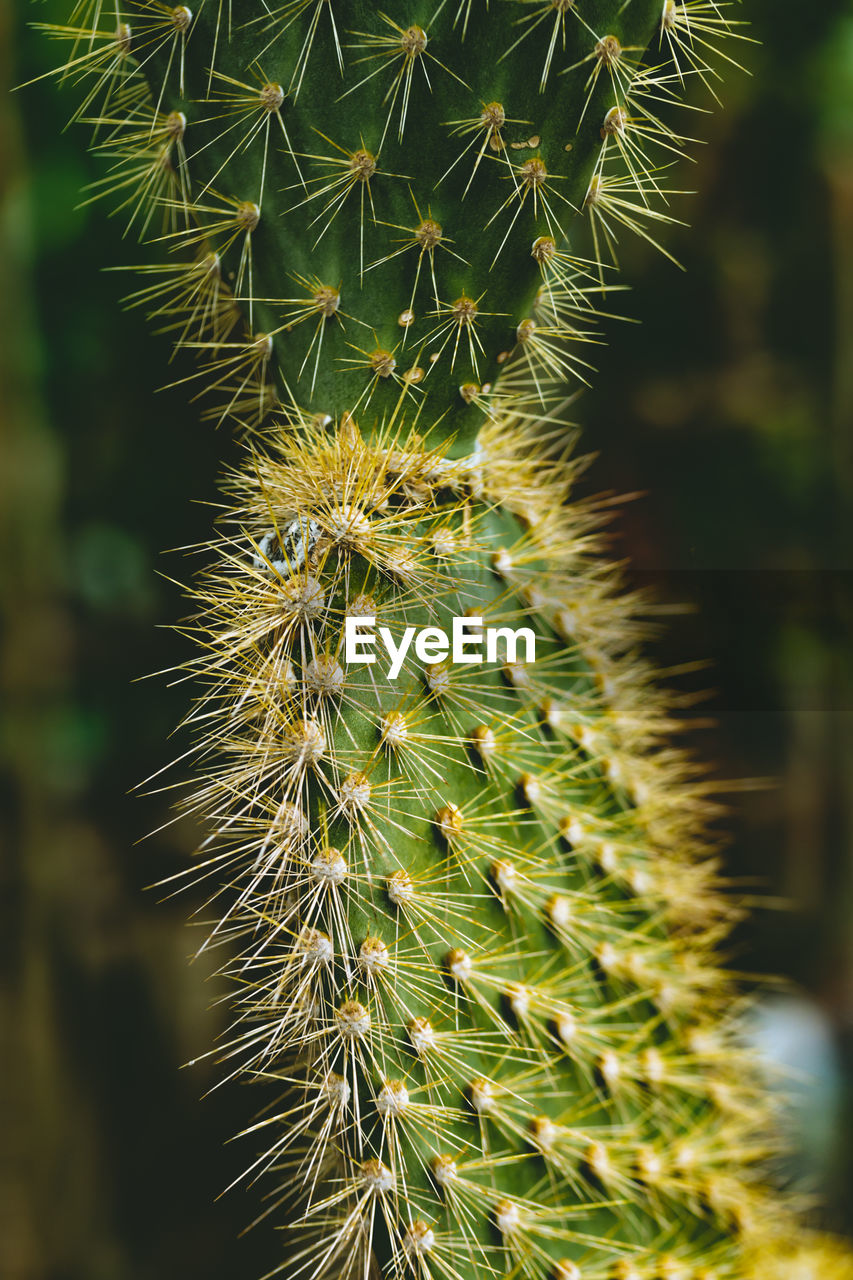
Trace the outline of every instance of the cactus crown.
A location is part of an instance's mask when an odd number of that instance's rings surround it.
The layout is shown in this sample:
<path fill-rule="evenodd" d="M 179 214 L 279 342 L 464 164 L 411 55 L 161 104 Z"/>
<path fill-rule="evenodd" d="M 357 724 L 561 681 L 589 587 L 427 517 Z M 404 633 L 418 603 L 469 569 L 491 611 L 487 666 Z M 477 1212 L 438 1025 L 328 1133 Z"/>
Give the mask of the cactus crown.
<path fill-rule="evenodd" d="M 248 1173 L 272 1184 L 268 1208 L 288 1226 L 282 1268 L 294 1276 L 560 1280 L 738 1280 L 781 1211 L 759 1176 L 769 1146 L 761 1087 L 735 1032 L 738 999 L 716 956 L 736 909 L 720 892 L 712 838 L 713 788 L 673 740 L 681 710 L 641 656 L 643 602 L 622 591 L 618 569 L 600 560 L 599 508 L 569 499 L 581 463 L 568 457 L 558 402 L 588 370 L 596 319 L 615 284 L 616 239 L 627 230 L 654 241 L 668 215 L 668 167 L 686 145 L 671 112 L 688 77 L 714 87 L 716 44 L 736 26 L 717 0 L 422 0 L 384 11 L 356 0 L 285 0 L 248 11 L 210 0 L 196 11 L 151 0 L 80 0 L 67 26 L 47 29 L 71 47 L 61 74 L 85 87 L 79 110 L 110 166 L 91 196 L 108 195 L 160 253 L 132 298 L 200 362 L 187 378 L 215 420 L 233 419 L 244 429 L 249 459 L 228 478 L 229 506 L 197 596 L 201 701 L 189 718 L 199 732 L 202 778 L 188 804 L 212 825 L 195 873 L 209 881 L 235 1007 L 228 1069 L 280 1082 L 282 1105 L 252 1130 L 267 1139 Z M 372 621 L 385 632 L 374 662 L 348 662 L 346 635 Z M 490 631 L 478 666 L 441 638 L 462 623 L 462 643 Z"/>

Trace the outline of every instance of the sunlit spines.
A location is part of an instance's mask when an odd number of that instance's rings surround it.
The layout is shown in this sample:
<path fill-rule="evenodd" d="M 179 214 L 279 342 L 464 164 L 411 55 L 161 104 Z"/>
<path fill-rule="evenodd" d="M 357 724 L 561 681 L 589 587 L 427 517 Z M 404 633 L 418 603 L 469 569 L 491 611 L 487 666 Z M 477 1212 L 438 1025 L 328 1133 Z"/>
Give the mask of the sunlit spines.
<path fill-rule="evenodd" d="M 428 31 L 416 23 L 404 27 L 385 13 L 379 12 L 380 26 L 376 32 L 354 32 L 350 45 L 355 54 L 353 66 L 358 79 L 341 97 L 358 92 L 361 86 L 376 77 L 380 77 L 384 90 L 382 106 L 388 109 L 378 148 L 381 152 L 395 110 L 398 115 L 398 139 L 403 140 L 414 79 L 422 76 L 428 92 L 433 91 L 430 75 L 430 63 L 434 74 L 438 71 L 455 76 L 431 51 Z"/>
<path fill-rule="evenodd" d="M 564 55 L 567 45 L 568 28 L 576 21 L 586 25 L 574 0 L 515 0 L 521 14 L 514 21 L 521 32 L 502 56 L 508 58 L 525 40 L 538 41 L 540 49 L 545 48 L 539 85 L 540 93 L 545 91 L 556 53 Z"/>
<path fill-rule="evenodd" d="M 176 351 L 189 341 L 216 343 L 225 339 L 241 320 L 241 315 L 222 277 L 221 261 L 216 253 L 202 251 L 195 258 L 187 262 L 181 261 L 146 264 L 133 269 L 146 283 L 126 296 L 124 301 L 127 306 L 143 308 L 156 331 L 173 335 Z"/>
<path fill-rule="evenodd" d="M 54 24 L 38 24 L 39 29 L 52 39 L 70 44 L 70 57 L 49 73 L 74 86 L 81 86 L 86 92 L 74 107 L 72 119 L 78 120 L 91 116 L 109 115 L 114 98 L 129 91 L 136 68 L 132 58 L 134 35 L 129 23 L 114 19 L 92 27 Z M 145 87 L 135 80 L 140 95 L 148 96 Z"/>
<path fill-rule="evenodd" d="M 287 106 L 285 90 L 279 83 L 269 77 L 258 62 L 249 68 L 249 79 L 245 82 L 220 72 L 214 72 L 208 96 L 205 100 L 206 112 L 204 124 L 213 122 L 215 131 L 204 143 L 205 148 L 217 149 L 217 163 L 206 165 L 205 181 L 199 190 L 199 198 L 210 188 L 216 186 L 229 163 L 238 153 L 245 154 L 258 139 L 260 156 L 255 202 L 262 208 L 271 145 L 270 132 L 274 128 L 273 142 L 284 142 L 283 153 L 290 157 L 301 181 L 302 174 L 289 137 L 285 117 Z"/>
<path fill-rule="evenodd" d="M 744 22 L 733 17 L 730 12 L 734 6 L 725 0 L 664 0 L 660 22 L 660 42 L 668 46 L 679 77 L 695 72 L 718 101 L 717 86 L 710 82 L 721 80 L 719 62 L 743 68 L 725 51 L 731 39 L 749 39 L 742 30 Z"/>

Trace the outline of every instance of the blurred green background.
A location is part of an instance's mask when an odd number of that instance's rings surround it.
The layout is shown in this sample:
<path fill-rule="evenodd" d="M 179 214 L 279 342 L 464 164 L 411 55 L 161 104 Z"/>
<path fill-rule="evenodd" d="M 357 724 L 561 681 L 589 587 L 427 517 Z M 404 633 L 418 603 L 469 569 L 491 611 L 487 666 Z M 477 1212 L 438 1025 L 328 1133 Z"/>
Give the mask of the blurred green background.
<path fill-rule="evenodd" d="M 258 1207 L 254 1191 L 217 1195 L 239 1173 L 248 1150 L 222 1141 L 249 1121 L 259 1101 L 254 1089 L 216 1089 L 213 1064 L 179 1065 L 206 1052 L 223 1024 L 206 961 L 190 964 L 189 896 L 163 902 L 144 887 L 184 866 L 196 834 L 184 823 L 168 827 L 169 794 L 127 794 L 180 748 L 166 740 L 188 705 L 188 689 L 142 678 L 187 658 L 187 644 L 170 630 L 188 607 L 168 576 L 188 577 L 185 556 L 163 552 L 207 537 L 218 469 L 233 453 L 228 437 L 200 424 L 182 389 L 167 390 L 169 347 L 118 301 L 133 286 L 103 264 L 139 260 L 101 206 L 80 207 L 80 190 L 100 174 L 77 128 L 62 132 L 71 104 L 48 78 L 12 96 L 5 89 L 49 70 L 54 50 L 25 23 L 57 16 L 62 4 L 0 1 L 0 497 L 3 687 L 0 936 L 0 1277 L 4 1280 L 230 1280 L 261 1275 L 278 1261 L 271 1227 L 237 1238 Z M 641 246 L 626 246 L 624 311 L 641 324 L 613 324 L 594 386 L 575 407 L 586 447 L 600 454 L 587 483 L 591 489 L 644 493 L 619 517 L 613 548 L 632 559 L 636 584 L 654 583 L 663 600 L 693 606 L 669 621 L 656 650 L 664 667 L 707 656 L 714 666 L 681 684 L 714 690 L 701 709 L 715 723 L 695 737 L 719 778 L 771 780 L 732 796 L 728 872 L 780 904 L 759 909 L 736 935 L 732 963 L 745 972 L 785 975 L 789 985 L 767 991 L 758 1036 L 771 1053 L 809 1072 L 787 1121 L 800 1151 L 788 1171 L 824 1198 L 823 1223 L 845 1231 L 853 1195 L 853 631 L 853 11 L 839 0 L 807 6 L 792 0 L 751 0 L 740 7 L 760 45 L 742 49 L 750 75 L 726 75 L 725 110 L 690 121 L 704 141 L 676 184 L 696 191 L 678 210 L 692 229 L 671 228 L 667 243 L 688 269 L 684 274 Z"/>

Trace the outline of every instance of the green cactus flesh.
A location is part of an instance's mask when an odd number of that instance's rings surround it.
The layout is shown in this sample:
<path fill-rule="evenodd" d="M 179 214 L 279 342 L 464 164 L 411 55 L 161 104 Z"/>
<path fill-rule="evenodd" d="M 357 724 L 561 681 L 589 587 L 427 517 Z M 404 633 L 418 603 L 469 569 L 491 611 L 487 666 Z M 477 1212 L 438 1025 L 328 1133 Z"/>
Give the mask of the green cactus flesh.
<path fill-rule="evenodd" d="M 200 698 L 193 715 L 202 776 L 188 805 L 211 829 L 193 873 L 208 882 L 236 1016 L 223 1058 L 229 1072 L 280 1083 L 281 1102 L 251 1130 L 260 1150 L 247 1176 L 265 1181 L 268 1212 L 286 1229 L 281 1268 L 293 1276 L 524 1277 L 541 1280 L 737 1280 L 783 1211 L 761 1176 L 771 1142 L 760 1084 L 735 1031 L 739 998 L 717 955 L 737 908 L 720 891 L 712 837 L 713 788 L 676 741 L 682 710 L 642 657 L 643 609 L 602 556 L 601 505 L 570 497 L 581 463 L 571 459 L 559 401 L 587 369 L 596 316 L 612 283 L 616 232 L 651 233 L 666 217 L 666 168 L 684 143 L 667 118 L 684 80 L 714 74 L 706 58 L 729 27 L 725 5 L 703 0 L 458 0 L 390 7 L 308 0 L 237 9 L 208 0 L 197 13 L 156 3 L 80 4 L 69 27 L 48 30 L 73 42 L 64 75 L 89 85 L 80 110 L 112 166 L 93 194 L 110 194 L 161 252 L 133 299 L 201 360 L 187 381 L 208 395 L 211 415 L 243 426 L 248 458 L 227 481 L 228 507 L 197 594 Z M 462 620 L 475 627 L 530 630 L 536 654 L 512 653 L 505 635 L 487 662 L 460 662 L 410 633 Z M 384 650 L 370 663 L 346 662 L 346 620 L 371 618 L 407 649 L 394 679 Z"/>

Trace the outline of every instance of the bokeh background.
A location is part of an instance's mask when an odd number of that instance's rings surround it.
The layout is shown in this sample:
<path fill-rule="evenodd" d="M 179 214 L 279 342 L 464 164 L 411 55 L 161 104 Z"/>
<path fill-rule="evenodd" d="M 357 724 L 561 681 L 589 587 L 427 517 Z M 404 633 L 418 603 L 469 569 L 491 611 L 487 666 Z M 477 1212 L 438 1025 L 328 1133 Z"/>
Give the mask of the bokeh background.
<path fill-rule="evenodd" d="M 63 131 L 70 104 L 49 78 L 13 95 L 6 89 L 48 71 L 53 50 L 26 22 L 58 15 L 58 0 L 0 0 L 0 591 L 2 599 L 2 771 L 0 775 L 0 1276 L 5 1280 L 230 1280 L 262 1274 L 276 1263 L 276 1233 L 266 1226 L 238 1239 L 257 1207 L 254 1192 L 219 1193 L 239 1173 L 245 1152 L 222 1139 L 250 1121 L 258 1100 L 251 1089 L 215 1089 L 216 1067 L 201 1057 L 222 1027 L 216 987 L 203 959 L 191 964 L 190 898 L 167 899 L 145 887 L 183 868 L 196 833 L 169 820 L 169 793 L 129 794 L 173 752 L 167 739 L 187 705 L 187 687 L 144 678 L 189 656 L 174 627 L 188 607 L 173 579 L 190 571 L 178 549 L 207 536 L 218 470 L 232 453 L 228 437 L 199 422 L 183 388 L 167 389 L 169 346 L 148 332 L 141 314 L 120 308 L 130 279 L 102 266 L 139 258 L 100 205 L 81 205 L 79 191 L 99 175 L 78 129 Z M 853 1197 L 853 452 L 853 10 L 842 0 L 749 0 L 739 8 L 760 43 L 741 50 L 749 74 L 726 75 L 725 109 L 692 122 L 703 142 L 677 184 L 696 192 L 677 210 L 693 227 L 670 229 L 668 244 L 688 269 L 683 273 L 642 246 L 626 246 L 626 313 L 642 323 L 614 325 L 594 386 L 575 407 L 586 447 L 599 453 L 588 487 L 639 494 L 617 521 L 615 551 L 632 557 L 636 584 L 654 583 L 663 601 L 691 607 L 671 617 L 655 651 L 666 668 L 709 657 L 711 668 L 681 677 L 683 688 L 710 689 L 696 743 L 721 778 L 733 779 L 727 870 L 764 902 L 737 933 L 731 962 L 745 973 L 783 976 L 767 983 L 755 1032 L 768 1053 L 800 1071 L 788 1122 L 796 1150 L 786 1173 L 821 1196 L 823 1225 L 849 1232 Z"/>

